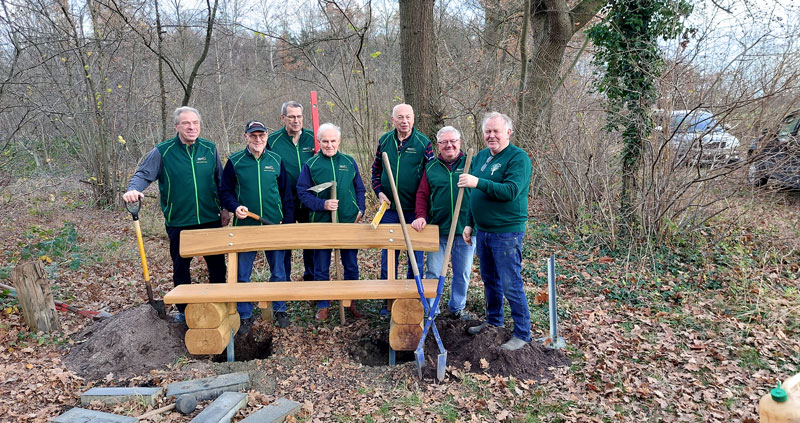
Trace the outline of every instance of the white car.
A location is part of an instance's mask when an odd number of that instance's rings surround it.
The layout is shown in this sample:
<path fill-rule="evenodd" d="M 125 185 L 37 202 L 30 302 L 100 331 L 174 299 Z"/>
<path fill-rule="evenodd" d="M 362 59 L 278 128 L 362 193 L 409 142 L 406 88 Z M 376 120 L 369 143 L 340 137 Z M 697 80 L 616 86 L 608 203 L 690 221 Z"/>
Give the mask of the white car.
<path fill-rule="evenodd" d="M 716 120 L 710 111 L 699 109 L 697 110 L 677 110 L 669 112 L 657 111 L 654 117 L 657 125 L 656 129 L 665 137 L 673 148 L 678 161 L 685 161 L 689 164 L 727 164 L 739 161 L 739 151 L 740 139 L 726 131 L 731 128 Z"/>

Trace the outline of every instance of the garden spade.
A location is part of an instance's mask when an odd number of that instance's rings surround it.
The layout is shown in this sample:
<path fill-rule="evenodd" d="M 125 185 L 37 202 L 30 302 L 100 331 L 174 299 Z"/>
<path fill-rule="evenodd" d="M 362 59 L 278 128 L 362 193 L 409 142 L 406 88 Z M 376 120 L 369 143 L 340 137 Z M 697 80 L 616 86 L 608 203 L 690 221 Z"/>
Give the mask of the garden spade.
<path fill-rule="evenodd" d="M 131 213 L 133 220 L 143 271 L 147 295 L 148 295 L 148 302 L 155 310 L 160 318 L 166 320 L 167 317 L 163 300 L 154 300 L 147 263 L 138 215 L 141 207 L 141 200 L 137 199 L 137 201 L 130 203 L 126 203 L 126 209 Z"/>
<path fill-rule="evenodd" d="M 429 321 L 425 327 L 431 327 L 439 349 L 439 354 L 437 360 L 437 379 L 441 382 L 444 378 L 446 368 L 447 352 L 442 344 L 441 339 L 436 326 L 432 324 L 435 316 L 424 295 L 424 288 L 422 284 L 420 274 L 409 235 L 398 193 L 392 173 L 388 155 L 384 152 L 382 155 L 385 169 L 388 175 L 395 205 L 397 210 L 406 245 L 408 251 L 409 261 L 411 265 L 420 300 L 422 302 L 425 316 L 428 316 Z M 422 348 L 425 338 L 425 333 L 423 333 L 418 347 L 415 351 L 415 359 L 419 376 L 422 380 L 422 369 L 425 363 L 424 358 L 424 353 Z M 440 286 L 437 290 L 437 295 L 434 303 L 437 307 L 442 288 L 440 281 Z"/>

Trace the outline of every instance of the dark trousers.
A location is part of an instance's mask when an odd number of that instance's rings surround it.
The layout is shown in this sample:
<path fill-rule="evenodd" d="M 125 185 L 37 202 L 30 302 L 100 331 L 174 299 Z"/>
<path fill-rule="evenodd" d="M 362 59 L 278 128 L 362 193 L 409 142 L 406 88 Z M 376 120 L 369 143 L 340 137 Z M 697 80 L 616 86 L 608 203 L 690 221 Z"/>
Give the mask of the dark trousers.
<path fill-rule="evenodd" d="M 303 261 L 304 267 L 303 280 L 309 281 L 314 279 L 314 250 L 308 249 L 303 249 Z M 295 206 L 295 218 L 298 223 L 309 223 L 309 210 L 304 207 L 300 208 Z M 287 280 L 291 280 L 291 250 L 283 250 L 285 255 L 284 258 L 284 268 Z"/>
<path fill-rule="evenodd" d="M 191 257 L 187 258 L 181 257 L 179 252 L 180 248 L 180 233 L 184 230 L 215 228 L 221 227 L 220 221 L 209 222 L 211 223 L 181 227 L 174 227 L 166 226 L 166 231 L 168 235 L 170 243 L 170 255 L 172 259 L 173 267 L 173 278 L 174 286 L 191 283 L 190 269 Z M 204 257 L 208 268 L 209 280 L 212 283 L 224 283 L 226 280 L 226 267 L 224 255 L 210 255 Z M 182 314 L 185 310 L 186 304 L 177 304 L 178 309 Z"/>

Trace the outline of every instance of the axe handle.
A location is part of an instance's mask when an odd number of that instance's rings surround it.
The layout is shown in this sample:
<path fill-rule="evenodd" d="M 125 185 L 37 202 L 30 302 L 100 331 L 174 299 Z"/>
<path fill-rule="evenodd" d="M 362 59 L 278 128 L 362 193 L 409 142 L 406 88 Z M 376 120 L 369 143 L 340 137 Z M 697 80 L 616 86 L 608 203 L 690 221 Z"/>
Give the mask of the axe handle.
<path fill-rule="evenodd" d="M 266 219 L 260 216 L 248 211 L 247 214 L 248 217 L 259 221 L 264 224 L 269 225 L 275 224 Z"/>
<path fill-rule="evenodd" d="M 464 187 L 460 187 L 458 191 L 455 207 L 452 218 L 451 224 L 445 249 L 443 263 L 440 275 L 446 275 L 451 252 L 452 246 L 454 239 L 464 192 Z M 473 148 L 469 148 L 463 172 L 465 173 L 469 173 L 470 168 L 474 152 Z"/>

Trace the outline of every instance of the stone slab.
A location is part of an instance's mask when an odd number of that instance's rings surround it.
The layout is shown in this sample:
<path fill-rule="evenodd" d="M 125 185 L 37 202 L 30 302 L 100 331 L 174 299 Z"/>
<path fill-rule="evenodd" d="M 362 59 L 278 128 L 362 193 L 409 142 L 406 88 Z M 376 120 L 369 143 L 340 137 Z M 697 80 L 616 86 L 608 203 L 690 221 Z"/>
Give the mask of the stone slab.
<path fill-rule="evenodd" d="M 72 408 L 66 412 L 52 419 L 51 422 L 58 423 L 134 423 L 138 421 L 136 417 L 125 416 L 97 411 L 80 408 Z"/>
<path fill-rule="evenodd" d="M 81 394 L 81 405 L 88 405 L 93 401 L 98 401 L 106 405 L 119 403 L 133 400 L 138 401 L 142 401 L 148 405 L 155 405 L 155 399 L 163 393 L 163 388 L 159 387 L 94 387 Z"/>
<path fill-rule="evenodd" d="M 251 414 L 244 419 L 239 422 L 241 423 L 282 423 L 288 415 L 294 415 L 301 407 L 300 403 L 284 398 L 279 398 L 274 402 L 262 408 Z"/>
<path fill-rule="evenodd" d="M 191 422 L 198 423 L 229 423 L 239 410 L 247 404 L 248 396 L 246 393 L 231 392 L 224 392 L 213 402 L 195 417 Z"/>
<path fill-rule="evenodd" d="M 248 372 L 238 372 L 200 379 L 172 383 L 168 385 L 166 395 L 169 397 L 178 397 L 182 395 L 193 395 L 199 401 L 213 399 L 217 397 L 224 392 L 237 392 L 249 389 L 250 385 Z"/>

